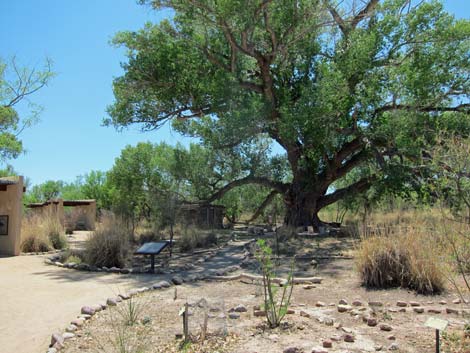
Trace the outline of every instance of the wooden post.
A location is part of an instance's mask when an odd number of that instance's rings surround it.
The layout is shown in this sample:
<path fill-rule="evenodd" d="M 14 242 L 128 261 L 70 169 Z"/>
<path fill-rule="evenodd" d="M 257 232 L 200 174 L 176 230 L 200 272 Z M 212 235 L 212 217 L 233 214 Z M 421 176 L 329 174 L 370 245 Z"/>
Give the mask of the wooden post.
<path fill-rule="evenodd" d="M 440 353 L 440 333 L 438 329 L 436 329 L 436 353 Z"/>
<path fill-rule="evenodd" d="M 184 311 L 183 316 L 183 329 L 185 343 L 189 341 L 189 326 L 188 322 L 189 312 L 188 307 L 189 309 L 188 303 L 185 303 Z"/>
<path fill-rule="evenodd" d="M 155 273 L 155 255 L 153 254 L 151 254 L 151 273 Z"/>

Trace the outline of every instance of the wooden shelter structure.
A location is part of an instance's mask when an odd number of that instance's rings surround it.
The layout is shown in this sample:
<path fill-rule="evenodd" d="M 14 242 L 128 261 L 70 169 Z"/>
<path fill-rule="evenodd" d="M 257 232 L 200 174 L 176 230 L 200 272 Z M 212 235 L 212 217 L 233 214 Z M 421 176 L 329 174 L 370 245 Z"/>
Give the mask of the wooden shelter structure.
<path fill-rule="evenodd" d="M 180 218 L 183 223 L 190 224 L 203 228 L 208 228 L 223 229 L 223 221 L 225 214 L 225 207 L 220 205 L 202 204 L 183 204 L 180 208 Z"/>

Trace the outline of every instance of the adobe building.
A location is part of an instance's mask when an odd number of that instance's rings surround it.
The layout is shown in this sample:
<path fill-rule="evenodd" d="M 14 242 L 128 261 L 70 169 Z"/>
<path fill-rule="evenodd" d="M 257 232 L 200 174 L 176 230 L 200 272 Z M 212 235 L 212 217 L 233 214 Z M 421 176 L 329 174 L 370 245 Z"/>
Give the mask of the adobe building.
<path fill-rule="evenodd" d="M 96 221 L 96 200 L 92 199 L 88 200 L 67 200 L 57 199 L 55 200 L 49 200 L 45 202 L 28 204 L 27 207 L 30 213 L 40 216 L 54 217 L 61 224 L 64 229 L 77 230 L 94 230 Z"/>
<path fill-rule="evenodd" d="M 17 177 L 10 177 L 0 178 L 0 255 L 20 255 L 21 233 L 21 224 L 23 207 L 22 200 L 24 190 L 24 179 L 21 175 Z"/>
<path fill-rule="evenodd" d="M 57 199 L 55 200 L 51 200 L 41 203 L 33 203 L 26 206 L 30 209 L 29 213 L 39 217 L 56 218 L 56 221 L 63 226 L 65 221 L 64 209 L 63 200 L 61 199 Z"/>

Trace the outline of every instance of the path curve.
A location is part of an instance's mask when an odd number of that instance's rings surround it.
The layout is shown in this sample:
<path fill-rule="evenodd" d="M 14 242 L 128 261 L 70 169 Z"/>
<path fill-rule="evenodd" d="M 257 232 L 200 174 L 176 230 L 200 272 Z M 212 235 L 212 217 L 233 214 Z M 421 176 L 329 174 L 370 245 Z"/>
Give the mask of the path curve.
<path fill-rule="evenodd" d="M 81 307 L 85 305 L 95 304 L 130 288 L 145 286 L 158 280 L 158 276 L 152 275 L 141 275 L 137 276 L 94 273 L 84 272 L 61 268 L 44 264 L 45 256 L 19 256 L 15 257 L 0 257 L 0 351 L 4 353 L 43 353 L 47 351 L 51 333 L 56 332 L 62 332 L 68 323 L 78 315 Z"/>

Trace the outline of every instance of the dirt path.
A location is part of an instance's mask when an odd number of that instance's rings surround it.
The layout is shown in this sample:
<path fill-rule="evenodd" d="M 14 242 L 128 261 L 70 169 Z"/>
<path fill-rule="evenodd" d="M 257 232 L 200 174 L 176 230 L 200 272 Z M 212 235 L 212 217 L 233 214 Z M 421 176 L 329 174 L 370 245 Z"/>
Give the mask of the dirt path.
<path fill-rule="evenodd" d="M 0 257 L 0 352 L 5 353 L 25 353 L 46 352 L 52 332 L 62 332 L 68 323 L 77 316 L 82 306 L 95 304 L 128 289 L 150 285 L 164 279 L 168 280 L 171 276 L 159 275 L 120 275 L 105 273 L 94 273 L 72 270 L 44 264 L 45 256 L 20 256 L 16 257 Z M 216 269 L 230 266 L 239 263 L 244 242 L 239 242 L 225 248 L 209 261 L 194 269 L 191 273 L 203 272 L 210 273 Z"/>

